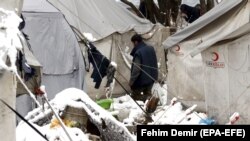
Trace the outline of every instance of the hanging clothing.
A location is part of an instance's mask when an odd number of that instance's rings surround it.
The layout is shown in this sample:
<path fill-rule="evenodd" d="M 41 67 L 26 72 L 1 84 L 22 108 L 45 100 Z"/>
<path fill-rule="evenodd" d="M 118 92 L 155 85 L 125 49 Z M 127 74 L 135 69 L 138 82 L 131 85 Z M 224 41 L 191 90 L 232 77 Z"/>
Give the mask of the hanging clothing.
<path fill-rule="evenodd" d="M 110 87 L 110 85 L 113 81 L 116 70 L 116 68 L 112 65 L 110 64 L 107 69 L 107 82 L 105 87 Z"/>
<path fill-rule="evenodd" d="M 25 59 L 24 53 L 23 55 L 21 51 L 20 50 L 19 55 L 17 59 L 17 63 L 18 63 L 17 65 L 19 69 L 19 71 L 23 73 L 24 75 L 24 80 L 27 81 L 35 75 L 35 69 L 30 66 L 27 62 L 26 57 Z"/>
<path fill-rule="evenodd" d="M 93 78 L 93 82 L 97 83 L 95 84 L 95 88 L 98 89 L 100 87 L 102 80 L 102 78 L 106 76 L 107 74 L 107 69 L 110 64 L 110 60 L 109 60 L 99 52 L 95 46 L 91 43 L 89 43 L 90 47 L 90 49 L 88 49 L 88 56 L 89 62 L 93 65 L 93 69 L 94 69 L 91 75 L 91 78 Z"/>

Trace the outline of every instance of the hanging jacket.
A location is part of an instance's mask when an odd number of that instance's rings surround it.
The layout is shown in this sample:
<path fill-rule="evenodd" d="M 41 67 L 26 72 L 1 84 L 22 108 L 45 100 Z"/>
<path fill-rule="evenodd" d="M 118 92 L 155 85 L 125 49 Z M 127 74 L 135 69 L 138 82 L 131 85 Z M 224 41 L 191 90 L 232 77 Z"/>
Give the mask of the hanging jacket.
<path fill-rule="evenodd" d="M 91 75 L 91 78 L 93 78 L 93 82 L 97 83 L 95 84 L 95 88 L 98 89 L 100 87 L 102 80 L 102 78 L 106 76 L 107 74 L 107 69 L 110 63 L 110 61 L 98 51 L 96 47 L 91 43 L 88 45 L 90 45 L 90 49 L 88 49 L 88 57 L 89 61 L 93 66 L 93 71 Z"/>

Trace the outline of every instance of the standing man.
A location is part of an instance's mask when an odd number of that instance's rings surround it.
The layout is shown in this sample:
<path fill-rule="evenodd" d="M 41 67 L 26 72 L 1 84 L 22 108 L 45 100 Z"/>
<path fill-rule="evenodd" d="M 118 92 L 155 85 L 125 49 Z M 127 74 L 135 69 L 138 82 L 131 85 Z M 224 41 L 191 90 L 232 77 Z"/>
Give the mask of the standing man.
<path fill-rule="evenodd" d="M 158 74 L 157 59 L 155 51 L 153 47 L 148 45 L 144 43 L 141 36 L 137 34 L 136 34 L 131 38 L 132 44 L 133 42 L 134 47 L 130 55 L 133 56 L 133 60 L 131 70 L 131 75 L 129 84 L 131 88 L 132 92 L 132 98 L 135 100 L 140 100 L 145 102 L 147 99 L 151 97 L 151 90 L 154 83 L 154 82 L 158 80 Z"/>

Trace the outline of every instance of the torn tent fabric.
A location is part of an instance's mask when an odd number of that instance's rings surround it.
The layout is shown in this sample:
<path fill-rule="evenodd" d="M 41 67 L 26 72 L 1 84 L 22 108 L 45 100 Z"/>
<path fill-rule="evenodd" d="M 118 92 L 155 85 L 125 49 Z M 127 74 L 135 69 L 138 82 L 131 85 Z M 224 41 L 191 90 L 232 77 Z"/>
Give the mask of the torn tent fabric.
<path fill-rule="evenodd" d="M 91 74 L 91 78 L 93 78 L 93 82 L 97 83 L 95 84 L 95 88 L 97 89 L 99 88 L 102 81 L 102 78 L 106 76 L 107 74 L 107 70 L 110 63 L 110 60 L 109 60 L 99 52 L 95 46 L 91 43 L 89 43 L 88 55 L 89 62 L 93 65 L 93 73 Z"/>

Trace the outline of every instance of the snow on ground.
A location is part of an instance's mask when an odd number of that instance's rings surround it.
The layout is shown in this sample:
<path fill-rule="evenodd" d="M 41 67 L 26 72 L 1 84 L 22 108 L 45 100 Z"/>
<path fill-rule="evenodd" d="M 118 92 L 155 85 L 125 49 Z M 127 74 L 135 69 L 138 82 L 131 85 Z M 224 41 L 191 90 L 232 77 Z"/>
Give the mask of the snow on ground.
<path fill-rule="evenodd" d="M 176 99 L 173 99 L 171 103 L 167 105 L 167 86 L 165 83 L 162 87 L 160 84 L 155 84 L 152 89 L 152 93 L 158 96 L 160 100 L 157 108 L 155 112 L 152 114 L 153 122 L 152 122 L 148 124 L 154 125 L 152 124 L 157 124 L 161 125 L 166 124 L 205 124 L 214 123 L 214 121 L 208 119 L 207 115 L 204 113 L 199 113 L 195 112 L 195 109 L 197 105 L 193 105 L 193 106 L 186 109 L 184 109 L 183 104 L 182 106 L 181 102 L 176 102 Z M 118 111 L 118 119 L 126 125 L 128 126 L 138 124 L 137 121 L 140 121 L 143 116 L 144 113 L 132 99 L 130 96 L 126 95 L 118 98 L 114 98 L 113 101 L 112 105 L 110 110 Z M 145 109 L 145 105 L 142 101 L 138 101 L 139 105 Z"/>
<path fill-rule="evenodd" d="M 45 139 L 43 138 L 29 126 L 25 123 L 21 123 L 23 124 L 19 124 L 19 125 L 16 129 L 16 141 L 45 141 Z M 69 141 L 69 140 L 65 133 L 62 129 L 61 127 L 51 128 L 50 125 L 51 124 L 41 127 L 34 124 L 33 124 L 42 134 L 46 136 L 49 141 Z M 73 140 L 74 141 L 89 141 L 88 136 L 89 135 L 84 134 L 80 129 L 76 128 L 66 128 Z"/>
<path fill-rule="evenodd" d="M 158 107 L 154 113 L 153 115 L 152 113 L 153 122 L 147 124 L 154 125 L 159 125 L 174 124 L 172 125 L 179 124 L 194 125 L 194 124 L 198 125 L 202 124 L 206 124 L 205 122 L 201 122 L 202 120 L 206 121 L 208 117 L 205 113 L 198 113 L 194 111 L 196 105 L 193 106 L 185 110 L 184 110 L 182 105 L 179 101 L 177 103 L 172 106 L 173 105 L 158 106 Z M 138 124 L 138 120 L 143 117 L 143 113 L 141 109 L 139 109 L 137 105 L 132 100 L 124 101 L 121 104 L 121 99 L 125 99 L 129 97 L 127 96 L 126 96 L 114 99 L 113 107 L 113 110 L 119 111 L 118 114 L 118 119 L 126 125 L 129 126 L 133 125 Z M 119 102 L 119 103 L 116 102 L 120 101 Z"/>
<path fill-rule="evenodd" d="M 84 108 L 85 110 L 92 119 L 96 122 L 100 123 L 100 125 L 103 121 L 104 119 L 107 123 L 107 125 L 114 126 L 114 128 L 118 127 L 120 128 L 116 131 L 121 131 L 124 136 L 129 138 L 133 140 L 135 140 L 135 136 L 131 134 L 125 126 L 125 125 L 115 119 L 109 112 L 105 110 L 94 102 L 95 101 L 91 100 L 87 94 L 81 90 L 74 88 L 69 88 L 57 94 L 55 98 L 50 102 L 52 106 L 53 106 L 56 112 L 59 113 L 59 111 L 63 111 L 68 106 L 78 108 Z M 29 113 L 28 114 L 25 118 L 29 120 L 30 122 L 34 123 L 41 119 L 45 119 L 49 112 L 51 111 L 48 109 L 48 105 L 45 105 L 45 113 L 41 112 L 41 107 L 34 110 Z M 22 132 L 27 128 L 28 128 L 23 121 L 18 124 L 17 131 L 18 136 L 16 137 L 20 140 L 17 141 L 30 141 L 26 139 L 28 138 L 33 138 L 29 136 L 30 132 Z M 60 129 L 55 131 L 49 128 L 48 129 L 49 125 L 43 127 L 39 127 L 38 125 L 38 129 L 49 137 L 51 138 L 57 136 L 61 137 L 63 133 Z M 74 136 L 75 131 L 81 131 L 74 129 L 70 129 L 70 133 L 71 131 Z M 33 139 L 33 140 L 37 138 L 40 139 L 37 135 Z M 83 134 L 85 133 L 81 133 L 81 135 Z"/>
<path fill-rule="evenodd" d="M 78 89 L 73 88 L 69 88 L 57 94 L 55 98 L 50 102 L 53 106 L 57 112 L 62 111 L 68 106 L 78 108 L 84 108 L 87 113 L 96 122 L 101 124 L 103 119 L 104 119 L 108 126 L 111 126 L 117 130 L 123 131 L 124 135 L 131 139 L 135 139 L 135 136 L 130 133 L 126 127 L 127 126 L 141 124 L 143 120 L 144 116 L 143 112 L 129 95 L 121 96 L 123 97 L 113 98 L 113 102 L 109 110 L 105 110 L 101 107 L 94 101 L 84 92 Z M 213 123 L 213 120 L 208 119 L 207 115 L 204 113 L 199 113 L 195 112 L 196 105 L 185 109 L 180 101 L 179 103 L 175 97 L 169 104 L 166 102 L 161 102 L 158 106 L 156 110 L 152 115 L 153 122 L 147 124 L 151 125 L 158 124 L 156 125 L 177 124 L 187 124 L 185 125 L 201 124 L 205 125 Z M 30 141 L 35 139 L 38 141 L 43 140 L 42 138 L 23 122 L 20 122 L 17 128 L 17 141 Z M 38 129 L 50 139 L 61 138 L 68 140 L 61 128 L 51 128 L 49 123 L 48 125 L 41 127 L 35 125 Z M 26 117 L 30 122 L 34 123 L 41 119 L 46 117 L 51 111 L 48 107 L 48 105 L 45 105 L 45 111 L 41 113 L 41 108 L 38 108 L 29 113 Z M 79 129 L 75 128 L 67 128 L 74 139 L 75 137 L 74 141 L 80 141 L 80 138 L 84 139 L 88 139 L 88 136 Z M 158 91 L 158 95 L 162 101 L 167 101 L 167 86 L 163 90 L 159 84 L 158 86 L 154 86 L 154 88 L 162 91 L 163 92 Z M 145 104 L 141 101 L 137 101 L 140 106 L 145 109 Z M 118 117 L 117 121 L 114 116 Z"/>
<path fill-rule="evenodd" d="M 94 38 L 93 34 L 89 33 L 85 33 L 84 31 L 83 35 L 90 41 L 93 42 L 97 40 L 98 39 Z"/>

